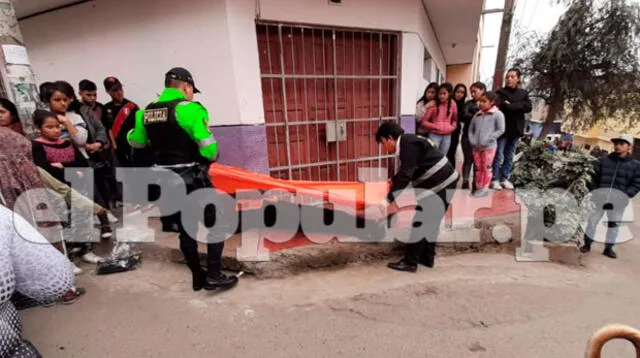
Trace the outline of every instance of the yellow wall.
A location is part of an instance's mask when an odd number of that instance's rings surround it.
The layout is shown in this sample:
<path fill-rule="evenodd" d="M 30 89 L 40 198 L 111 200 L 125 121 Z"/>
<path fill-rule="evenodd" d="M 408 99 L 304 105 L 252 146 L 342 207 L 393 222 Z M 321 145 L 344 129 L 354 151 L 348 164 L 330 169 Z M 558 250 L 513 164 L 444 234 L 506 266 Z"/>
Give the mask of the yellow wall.
<path fill-rule="evenodd" d="M 606 150 L 610 152 L 613 150 L 613 146 L 610 140 L 602 138 L 592 138 L 580 136 L 574 136 L 573 147 L 576 148 L 584 147 L 587 143 L 591 146 L 591 149 L 597 145 L 602 149 Z"/>
<path fill-rule="evenodd" d="M 576 135 L 592 138 L 605 138 L 609 139 L 622 133 L 630 134 L 635 137 L 640 137 L 640 127 L 636 127 L 628 128 L 626 123 L 612 118 L 593 126 L 588 131 L 584 130 L 572 131 Z M 570 121 L 565 123 L 563 129 L 567 130 L 570 126 Z"/>
<path fill-rule="evenodd" d="M 461 83 L 465 84 L 468 88 L 474 82 L 473 73 L 474 67 L 472 63 L 467 64 L 451 65 L 447 66 L 447 74 L 446 81 L 450 83 L 455 86 L 456 84 Z"/>
<path fill-rule="evenodd" d="M 612 118 L 593 126 L 588 130 L 583 130 L 573 131 L 574 137 L 574 146 L 580 146 L 586 144 L 590 144 L 592 147 L 596 145 L 600 146 L 600 148 L 611 152 L 613 149 L 612 143 L 609 141 L 622 133 L 629 134 L 636 138 L 640 137 L 640 127 L 636 126 L 637 127 L 628 128 L 625 122 Z M 570 132 L 570 119 L 563 125 L 563 130 Z"/>

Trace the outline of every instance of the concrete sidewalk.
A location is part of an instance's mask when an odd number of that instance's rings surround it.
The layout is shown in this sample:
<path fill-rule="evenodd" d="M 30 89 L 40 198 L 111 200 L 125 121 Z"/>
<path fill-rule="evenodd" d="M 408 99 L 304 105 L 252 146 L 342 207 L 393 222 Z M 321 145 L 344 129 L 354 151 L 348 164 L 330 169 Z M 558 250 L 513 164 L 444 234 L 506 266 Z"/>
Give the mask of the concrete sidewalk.
<path fill-rule="evenodd" d="M 228 269 L 236 271 L 241 270 L 261 278 L 281 277 L 310 270 L 342 267 L 350 264 L 395 258 L 401 256 L 402 244 L 391 242 L 368 242 L 358 238 L 338 235 L 324 234 L 325 238 L 334 237 L 326 243 L 317 244 L 300 232 L 294 235 L 272 231 L 262 232 L 251 230 L 231 237 L 225 244 L 223 265 Z M 521 228 L 520 205 L 516 203 L 513 191 L 501 191 L 485 198 L 475 198 L 470 196 L 468 192 L 458 191 L 454 197 L 441 229 L 437 251 L 438 255 L 450 255 L 475 252 L 504 253 L 515 256 L 517 250 L 520 246 Z M 159 258 L 176 262 L 184 262 L 179 249 L 179 241 L 176 233 L 162 233 L 159 218 L 149 218 L 149 227 L 155 230 L 155 239 L 151 242 L 141 244 L 145 256 Z M 540 243 L 534 246 L 534 250 L 538 251 L 543 247 L 549 248 L 549 261 L 580 266 L 582 257 L 576 244 L 560 244 Z M 143 225 L 143 216 L 136 219 L 137 225 Z M 202 253 L 206 253 L 206 245 L 200 244 Z"/>

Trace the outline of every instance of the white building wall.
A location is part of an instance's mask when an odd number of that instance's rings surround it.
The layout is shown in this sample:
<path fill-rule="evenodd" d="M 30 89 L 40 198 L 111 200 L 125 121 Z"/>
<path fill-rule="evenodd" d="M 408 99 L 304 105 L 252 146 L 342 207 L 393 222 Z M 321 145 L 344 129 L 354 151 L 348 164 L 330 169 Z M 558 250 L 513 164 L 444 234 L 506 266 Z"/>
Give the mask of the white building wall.
<path fill-rule="evenodd" d="M 227 7 L 227 18 L 233 62 L 233 71 L 235 78 L 237 100 L 240 112 L 240 124 L 265 123 L 261 83 L 258 45 L 255 24 L 256 9 L 254 0 L 226 0 Z"/>
<path fill-rule="evenodd" d="M 401 98 L 401 114 L 406 115 L 415 114 L 415 104 L 425 86 L 426 81 L 424 77 L 425 70 L 430 70 L 425 66 L 424 55 L 424 47 L 418 35 L 414 33 L 404 33 L 402 37 L 402 76 L 401 81 L 402 85 Z"/>
<path fill-rule="evenodd" d="M 163 89 L 164 73 L 173 66 L 183 66 L 191 71 L 202 94 L 195 97 L 211 110 L 211 125 L 228 124 L 239 124 L 250 117 L 241 115 L 237 93 L 239 87 L 245 89 L 249 81 L 238 87 L 237 80 L 245 80 L 234 75 L 234 54 L 242 56 L 242 50 L 237 47 L 232 48 L 225 0 L 191 0 L 188 6 L 175 6 L 175 2 L 170 0 L 146 0 L 124 1 L 97 0 L 21 21 L 21 26 L 38 81 L 66 80 L 76 87 L 80 79 L 87 78 L 97 83 L 100 89 L 100 100 L 107 101 L 108 97 L 102 90 L 102 80 L 109 75 L 117 76 L 124 83 L 126 96 L 142 106 L 152 101 Z M 239 21 L 233 17 L 232 26 L 237 27 Z M 254 122 L 260 122 L 261 116 L 253 117 Z"/>
<path fill-rule="evenodd" d="M 25 20 L 20 23 L 36 74 L 38 82 L 63 79 L 75 86 L 84 77 L 97 83 L 100 89 L 100 100 L 106 102 L 109 98 L 102 90 L 102 79 L 111 75 L 119 77 L 124 84 L 127 97 L 142 106 L 154 99 L 163 87 L 163 75 L 170 67 L 183 66 L 190 70 L 203 93 L 195 97 L 210 110 L 213 125 L 259 124 L 264 122 L 257 39 L 255 29 L 256 14 L 263 20 L 281 21 L 343 27 L 388 30 L 402 32 L 402 47 L 401 114 L 413 114 L 415 101 L 425 86 L 423 55 L 426 47 L 433 59 L 431 79 L 435 76 L 436 67 L 444 71 L 446 64 L 421 0 L 348 0 L 342 5 L 329 5 L 327 1 L 289 0 L 190 0 L 187 6 L 176 6 L 172 0 L 144 0 L 128 1 L 96 0 Z"/>

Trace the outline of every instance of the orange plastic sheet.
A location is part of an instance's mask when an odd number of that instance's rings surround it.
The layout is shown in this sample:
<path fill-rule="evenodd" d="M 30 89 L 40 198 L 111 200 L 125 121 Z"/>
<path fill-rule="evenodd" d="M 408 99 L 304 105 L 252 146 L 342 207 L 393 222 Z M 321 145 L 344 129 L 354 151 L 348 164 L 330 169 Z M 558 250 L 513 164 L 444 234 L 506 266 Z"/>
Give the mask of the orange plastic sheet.
<path fill-rule="evenodd" d="M 263 191 L 272 190 L 276 191 L 280 190 L 295 194 L 300 197 L 311 198 L 324 202 L 330 202 L 331 204 L 363 210 L 367 206 L 376 205 L 383 200 L 389 189 L 389 183 L 336 182 L 330 181 L 325 182 L 285 180 L 279 179 L 238 168 L 215 163 L 210 166 L 209 173 L 213 179 L 214 185 L 217 189 L 233 195 L 241 191 L 254 190 L 259 190 Z"/>

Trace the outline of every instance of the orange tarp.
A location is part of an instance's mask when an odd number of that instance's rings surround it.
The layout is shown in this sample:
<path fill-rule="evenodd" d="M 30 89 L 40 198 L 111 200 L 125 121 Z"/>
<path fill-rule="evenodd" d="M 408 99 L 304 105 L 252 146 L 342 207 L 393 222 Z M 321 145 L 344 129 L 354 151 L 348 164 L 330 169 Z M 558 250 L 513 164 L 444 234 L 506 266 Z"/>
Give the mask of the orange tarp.
<path fill-rule="evenodd" d="M 355 204 L 356 210 L 361 210 L 370 205 L 376 205 L 383 200 L 389 188 L 389 183 L 371 183 L 351 182 L 328 182 L 283 180 L 237 168 L 214 163 L 210 168 L 209 172 L 216 188 L 229 194 L 235 194 L 240 191 L 253 190 L 279 190 L 301 195 L 301 196 L 313 198 L 334 204 L 353 208 Z M 338 192 L 343 190 L 350 194 Z M 331 200 L 328 198 L 331 191 Z"/>

